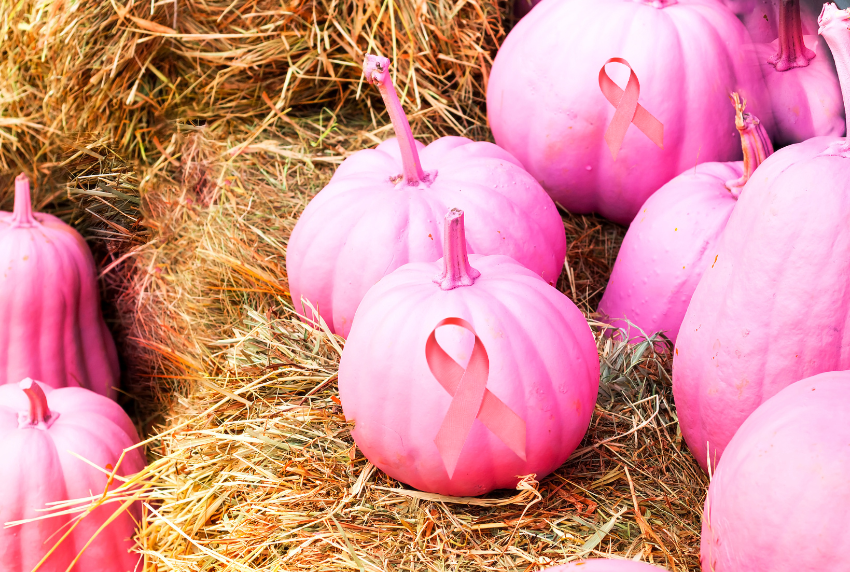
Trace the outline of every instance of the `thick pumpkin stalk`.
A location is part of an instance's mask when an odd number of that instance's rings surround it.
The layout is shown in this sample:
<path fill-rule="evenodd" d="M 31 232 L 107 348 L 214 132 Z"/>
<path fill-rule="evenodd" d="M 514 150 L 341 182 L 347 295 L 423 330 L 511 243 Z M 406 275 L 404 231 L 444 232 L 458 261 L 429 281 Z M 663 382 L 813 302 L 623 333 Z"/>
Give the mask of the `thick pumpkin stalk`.
<path fill-rule="evenodd" d="M 402 181 L 408 186 L 417 186 L 421 183 L 429 183 L 429 175 L 423 171 L 410 125 L 396 92 L 390 74 L 390 62 L 388 58 L 371 55 L 367 55 L 364 64 L 364 72 L 367 83 L 377 86 L 388 111 L 399 145 L 403 166 Z"/>
<path fill-rule="evenodd" d="M 772 144 L 766 131 L 757 118 L 751 114 L 744 113 L 746 101 L 741 101 L 738 93 L 733 93 L 730 97 L 736 111 L 736 127 L 740 134 L 743 152 L 743 160 L 744 164 L 743 173 L 740 179 L 727 181 L 726 186 L 734 197 L 738 198 L 742 189 L 758 166 L 769 156 L 774 152 Z"/>
<path fill-rule="evenodd" d="M 778 29 L 779 35 L 779 52 L 767 60 L 778 71 L 785 71 L 798 67 L 805 67 L 809 65 L 809 60 L 813 59 L 816 54 L 805 46 L 803 38 L 799 0 L 780 0 Z"/>
<path fill-rule="evenodd" d="M 451 290 L 458 287 L 472 285 L 476 278 L 480 277 L 480 272 L 470 266 L 467 253 L 464 222 L 464 214 L 462 210 L 453 208 L 445 215 L 443 238 L 443 261 L 444 267 L 443 272 L 433 280 L 444 290 Z"/>
<path fill-rule="evenodd" d="M 847 124 L 846 136 L 850 136 L 850 31 L 848 27 L 850 23 L 850 9 L 844 10 L 838 9 L 834 3 L 825 4 L 818 19 L 819 28 L 818 33 L 823 36 L 832 51 L 841 87 Z M 850 144 L 846 138 L 840 143 L 840 149 L 836 148 L 834 152 L 846 157 L 850 157 Z"/>
<path fill-rule="evenodd" d="M 42 429 L 47 429 L 57 416 L 49 409 L 46 396 L 40 385 L 29 378 L 26 378 L 18 384 L 28 397 L 30 406 L 29 408 L 28 417 L 23 414 L 19 416 L 19 427 L 32 427 Z"/>
<path fill-rule="evenodd" d="M 32 210 L 30 185 L 28 177 L 22 173 L 15 178 L 15 197 L 13 215 L 11 219 L 11 228 L 25 228 L 34 226 L 36 222 Z"/>

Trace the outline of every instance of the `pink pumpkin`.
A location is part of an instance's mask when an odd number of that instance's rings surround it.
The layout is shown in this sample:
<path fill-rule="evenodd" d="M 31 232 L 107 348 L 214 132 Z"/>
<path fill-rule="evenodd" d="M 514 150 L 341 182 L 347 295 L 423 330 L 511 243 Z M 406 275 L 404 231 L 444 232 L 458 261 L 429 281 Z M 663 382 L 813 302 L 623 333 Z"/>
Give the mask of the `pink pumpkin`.
<path fill-rule="evenodd" d="M 577 561 L 568 564 L 545 569 L 541 572 L 659 572 L 665 569 L 641 562 L 629 560 L 597 559 L 590 559 L 588 560 Z"/>
<path fill-rule="evenodd" d="M 384 278 L 368 292 L 358 310 L 340 362 L 339 387 L 345 417 L 356 423 L 352 433 L 357 445 L 371 462 L 394 478 L 422 490 L 451 495 L 480 495 L 497 488 L 514 488 L 520 476 L 535 473 L 539 479 L 561 465 L 580 442 L 591 418 L 598 388 L 599 366 L 594 339 L 584 317 L 571 301 L 530 270 L 506 256 L 467 256 L 462 211 L 453 208 L 446 217 L 443 247 L 446 256 L 438 262 L 407 264 Z M 486 379 L 486 392 L 468 402 L 470 388 Z M 439 327 L 448 317 L 458 324 Z"/>
<path fill-rule="evenodd" d="M 850 371 L 825 373 L 794 383 L 766 401 L 744 422 L 729 444 L 713 475 L 703 515 L 700 565 L 703 572 L 767 571 L 772 572 L 837 572 L 850 570 L 850 531 L 846 525 L 850 511 L 850 423 Z"/>
<path fill-rule="evenodd" d="M 731 214 L 741 190 L 756 169 L 774 150 L 760 120 L 744 112 L 744 106 L 735 93 L 736 126 L 740 134 L 744 157 L 744 162 L 718 163 L 704 163 L 686 171 L 666 184 L 647 200 L 627 231 L 598 311 L 607 322 L 626 331 L 629 338 L 635 340 L 662 330 L 674 343 L 694 291 L 703 273 L 713 262 L 713 252 Z"/>
<path fill-rule="evenodd" d="M 800 13 L 800 0 L 783 0 L 779 20 L 779 38 L 771 43 L 754 45 L 754 50 L 761 67 L 769 93 L 776 123 L 776 141 L 780 146 L 803 141 L 816 136 L 842 136 L 844 132 L 844 112 L 840 86 L 827 46 L 814 35 L 803 36 Z"/>
<path fill-rule="evenodd" d="M 819 137 L 780 150 L 765 161 L 748 183 L 711 258 L 715 261 L 704 274 L 692 298 L 677 340 L 673 369 L 673 390 L 682 432 L 696 459 L 705 468 L 716 463 L 739 426 L 762 402 L 795 381 L 826 371 L 850 369 L 850 244 L 850 194 L 846 191 L 850 172 L 850 145 L 845 138 Z M 850 80 L 850 14 L 829 4 L 823 9 L 821 31 L 834 53 L 842 81 Z M 850 85 L 841 84 L 847 106 Z"/>
<path fill-rule="evenodd" d="M 25 175 L 20 175 L 16 180 L 14 213 L 0 212 L 0 298 L 0 384 L 15 382 L 25 377 L 34 377 L 53 387 L 80 386 L 114 398 L 119 380 L 119 365 L 114 342 L 101 314 L 95 262 L 87 245 L 78 232 L 54 216 L 32 212 L 29 182 Z"/>
<path fill-rule="evenodd" d="M 299 219 L 288 244 L 286 261 L 290 292 L 297 311 L 311 320 L 315 319 L 314 307 L 335 333 L 347 337 L 356 310 L 366 292 L 385 275 L 408 262 L 432 262 L 442 257 L 439 228 L 443 215 L 451 204 L 464 208 L 472 217 L 468 238 L 470 251 L 483 254 L 502 254 L 510 256 L 553 285 L 560 275 L 566 250 L 564 226 L 553 202 L 514 157 L 495 145 L 459 137 L 443 137 L 424 147 L 412 137 L 409 125 L 391 82 L 388 59 L 368 55 L 364 64 L 367 81 L 377 85 L 385 101 L 397 136 L 371 149 L 359 151 L 341 163 L 330 183 L 311 201 Z M 312 307 L 301 304 L 302 296 Z"/>
<path fill-rule="evenodd" d="M 787 0 L 721 0 L 721 2 L 741 20 L 747 29 L 753 41 L 757 43 L 767 44 L 778 38 L 782 8 L 792 3 Z M 802 30 L 804 34 L 816 35 L 818 27 L 817 22 L 817 17 L 822 7 L 822 0 L 800 0 Z M 791 0 L 796 3 L 799 0 Z"/>
<path fill-rule="evenodd" d="M 740 160 L 741 152 L 733 126 L 734 114 L 728 104 L 728 94 L 738 90 L 771 134 L 774 122 L 756 60 L 743 49 L 751 41 L 741 22 L 714 0 L 544 0 L 516 25 L 504 42 L 494 62 L 487 90 L 488 119 L 497 143 L 515 156 L 562 207 L 577 213 L 597 212 L 621 225 L 631 222 L 646 199 L 670 179 L 701 162 Z M 634 125 L 630 125 L 615 161 L 604 138 L 615 111 L 599 88 L 600 68 L 612 56 L 626 59 L 640 82 L 639 104 L 663 124 L 663 150 Z M 612 64 L 604 68 L 621 89 L 627 85 L 628 67 Z"/>
<path fill-rule="evenodd" d="M 4 460 L 0 467 L 0 522 L 4 523 L 40 517 L 48 503 L 86 498 L 104 493 L 109 473 L 119 460 L 123 450 L 139 442 L 134 426 L 120 406 L 105 397 L 81 388 L 54 389 L 28 379 L 20 383 L 0 386 L 0 455 Z M 35 521 L 17 526 L 0 528 L 0 572 L 28 572 L 42 560 L 74 522 L 74 515 L 63 515 Z M 73 570 L 107 572 L 130 572 L 141 569 L 139 554 L 130 552 L 136 523 L 140 516 L 139 506 L 132 506 L 101 531 L 81 555 Z M 114 503 L 101 506 L 85 517 L 48 558 L 40 570 L 55 572 L 64 572 L 98 530 L 121 505 Z M 126 454 L 117 472 L 120 477 L 133 474 L 144 468 L 144 459 L 139 449 Z M 105 473 L 74 456 L 72 452 L 99 467 L 105 468 Z"/>

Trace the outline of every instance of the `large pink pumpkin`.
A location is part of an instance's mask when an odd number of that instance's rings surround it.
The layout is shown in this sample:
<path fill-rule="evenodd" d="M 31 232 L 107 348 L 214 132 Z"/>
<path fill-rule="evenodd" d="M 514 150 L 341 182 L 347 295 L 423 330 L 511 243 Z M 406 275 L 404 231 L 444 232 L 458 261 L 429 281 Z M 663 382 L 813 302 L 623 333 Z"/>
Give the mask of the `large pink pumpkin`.
<path fill-rule="evenodd" d="M 71 454 L 76 454 L 109 472 L 118 462 L 123 450 L 139 442 L 132 423 L 120 406 L 105 397 L 81 388 L 53 389 L 27 379 L 20 383 L 0 386 L 0 490 L 0 524 L 43 516 L 47 503 L 86 498 L 103 493 L 109 476 Z M 44 519 L 13 527 L 0 527 L 0 572 L 29 572 L 49 551 L 74 522 L 72 514 Z M 106 572 L 131 572 L 138 569 L 139 555 L 130 551 L 140 507 L 134 504 L 101 531 L 82 554 L 74 570 Z M 40 570 L 64 572 L 95 533 L 120 506 L 114 503 L 101 506 L 85 517 L 47 560 Z M 144 468 L 144 459 L 139 449 L 127 452 L 117 472 L 120 477 L 133 474 Z"/>
<path fill-rule="evenodd" d="M 388 59 L 366 56 L 365 71 L 368 82 L 377 84 L 385 101 L 398 138 L 385 141 L 373 149 L 359 151 L 341 163 L 329 184 L 308 204 L 289 239 L 286 264 L 290 290 L 297 312 L 315 320 L 314 307 L 335 333 L 347 337 L 357 307 L 369 288 L 391 271 L 409 262 L 433 262 L 442 256 L 439 230 L 443 215 L 450 206 L 462 207 L 472 218 L 468 233 L 470 251 L 486 255 L 501 254 L 510 256 L 553 285 L 560 275 L 567 247 L 562 221 L 554 204 L 539 185 L 510 154 L 489 142 L 475 142 L 462 137 L 442 137 L 426 147 L 413 139 L 410 128 L 391 82 Z M 313 306 L 301 305 L 302 296 Z"/>
<path fill-rule="evenodd" d="M 736 126 L 740 134 L 744 157 L 744 162 L 716 163 L 703 163 L 671 180 L 648 199 L 628 229 L 598 310 L 605 320 L 628 333 L 629 338 L 635 340 L 657 332 L 664 332 L 674 343 L 694 291 L 705 270 L 712 264 L 715 248 L 736 203 L 741 190 L 755 170 L 774 151 L 770 140 L 758 119 L 747 113 L 735 93 Z"/>
<path fill-rule="evenodd" d="M 765 161 L 745 187 L 712 258 L 716 260 L 702 277 L 686 313 L 677 341 L 673 369 L 673 388 L 682 434 L 703 469 L 719 460 L 726 446 L 740 425 L 762 402 L 795 381 L 827 371 L 850 369 L 850 193 L 846 192 L 850 173 L 850 145 L 845 138 L 819 137 L 780 150 Z M 834 53 L 842 81 L 850 78 L 850 14 L 827 4 L 821 17 L 822 32 Z M 847 106 L 850 85 L 841 84 Z"/>
<path fill-rule="evenodd" d="M 80 386 L 114 398 L 119 380 L 119 365 L 114 342 L 101 314 L 95 263 L 85 240 L 72 228 L 54 216 L 32 212 L 29 182 L 24 174 L 16 179 L 15 205 L 13 213 L 0 212 L 0 311 L 0 384 L 16 382 L 25 377 L 36 378 L 53 387 Z"/>
<path fill-rule="evenodd" d="M 847 572 L 850 568 L 850 531 L 847 526 L 850 502 L 850 371 L 825 373 L 796 382 L 766 401 L 745 421 L 729 444 L 712 477 L 703 516 L 700 566 L 704 572 L 764 571 L 769 572 Z"/>
<path fill-rule="evenodd" d="M 751 105 L 751 111 L 761 119 L 770 134 L 774 124 L 758 63 L 744 48 L 750 41 L 742 24 L 727 9 L 713 0 L 544 0 L 509 33 L 494 62 L 487 90 L 488 119 L 497 143 L 515 156 L 549 193 L 555 201 L 574 213 L 597 212 L 618 223 L 629 224 L 649 195 L 677 175 L 701 162 L 740 160 L 742 156 L 733 125 L 734 113 L 728 104 L 728 94 L 737 90 Z M 615 162 L 603 138 L 616 110 L 599 90 L 599 70 L 612 56 L 627 59 L 640 81 L 640 104 L 664 125 L 662 150 L 634 125 L 630 125 Z M 627 85 L 628 68 L 611 64 L 605 69 L 621 89 Z"/>
<path fill-rule="evenodd" d="M 627 560 L 599 559 L 590 559 L 588 560 L 577 561 L 568 564 L 545 569 L 541 572 L 660 572 L 665 569 L 641 562 Z"/>
<path fill-rule="evenodd" d="M 454 209 L 447 216 L 443 243 L 445 258 L 437 262 L 408 264 L 383 279 L 368 292 L 359 308 L 340 363 L 339 388 L 345 417 L 356 424 L 352 432 L 358 446 L 371 462 L 391 476 L 422 490 L 451 495 L 480 495 L 497 488 L 515 488 L 519 476 L 535 473 L 540 479 L 561 465 L 582 439 L 592 415 L 599 383 L 599 366 L 594 339 L 585 319 L 572 302 L 533 272 L 506 256 L 466 256 L 462 212 Z M 449 317 L 459 318 L 472 325 L 489 357 L 489 374 L 485 388 L 525 422 L 525 460 L 476 418 L 464 442 L 451 477 L 435 441 L 454 399 L 435 377 L 426 358 L 426 342 L 438 323 Z M 456 325 L 437 328 L 437 342 L 458 365 L 470 360 L 474 336 Z"/>

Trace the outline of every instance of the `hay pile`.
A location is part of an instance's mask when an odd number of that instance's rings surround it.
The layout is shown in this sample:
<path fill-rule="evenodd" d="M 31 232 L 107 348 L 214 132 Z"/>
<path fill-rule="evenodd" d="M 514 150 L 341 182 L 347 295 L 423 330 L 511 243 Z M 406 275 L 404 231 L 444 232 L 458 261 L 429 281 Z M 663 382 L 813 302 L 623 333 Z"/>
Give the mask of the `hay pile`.
<path fill-rule="evenodd" d="M 335 378 L 343 340 L 303 325 L 294 316 L 286 287 L 285 248 L 300 211 L 350 152 L 390 135 L 378 95 L 360 84 L 360 60 L 367 49 L 395 57 L 397 84 L 418 136 L 426 140 L 447 132 L 486 137 L 482 101 L 487 69 L 503 31 L 509 7 L 492 0 L 396 2 L 392 0 L 270 1 L 169 0 L 146 3 L 81 0 L 1 0 L 0 169 L 4 208 L 11 206 L 10 179 L 20 169 L 37 178 L 36 204 L 69 220 L 88 237 L 101 268 L 107 316 L 119 340 L 124 370 L 125 405 L 136 415 L 151 466 L 110 493 L 72 505 L 83 512 L 93 504 L 138 498 L 147 506 L 137 540 L 148 571 L 277 570 L 532 570 L 588 554 L 652 561 L 676 571 L 697 570 L 700 513 L 707 481 L 681 443 L 671 398 L 668 357 L 650 343 L 632 347 L 599 339 L 603 376 L 599 401 L 583 448 L 554 475 L 474 501 L 418 494 L 373 469 L 353 444 L 338 401 Z M 568 241 L 567 267 L 557 285 L 592 319 L 624 231 L 600 219 L 563 214 Z"/>

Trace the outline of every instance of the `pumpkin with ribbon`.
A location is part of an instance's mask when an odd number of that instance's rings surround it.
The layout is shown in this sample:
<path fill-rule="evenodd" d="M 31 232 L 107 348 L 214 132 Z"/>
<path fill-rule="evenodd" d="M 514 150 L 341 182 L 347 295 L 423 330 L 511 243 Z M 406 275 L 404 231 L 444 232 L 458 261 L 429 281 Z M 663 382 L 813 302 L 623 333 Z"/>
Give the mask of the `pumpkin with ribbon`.
<path fill-rule="evenodd" d="M 101 314 L 95 263 L 85 240 L 72 228 L 54 216 L 32 211 L 29 181 L 24 174 L 15 180 L 15 200 L 13 213 L 0 212 L 0 266 L 4 270 L 0 276 L 0 384 L 16 382 L 25 377 L 34 377 L 53 387 L 79 386 L 113 397 L 119 380 L 119 365 L 114 342 Z"/>
<path fill-rule="evenodd" d="M 793 382 L 827 371 L 850 369 L 850 216 L 850 194 L 846 191 L 850 172 L 850 140 L 838 137 L 818 137 L 777 151 L 762 164 L 746 186 L 711 257 L 712 265 L 706 270 L 693 295 L 678 336 L 673 367 L 673 390 L 682 433 L 693 454 L 704 468 L 715 464 L 740 425 L 762 402 Z M 850 103 L 850 14 L 827 3 L 820 18 L 821 32 L 835 55 L 846 108 Z"/>
<path fill-rule="evenodd" d="M 846 525 L 850 508 L 850 423 L 850 371 L 839 371 L 820 374 L 794 383 L 766 401 L 745 421 L 730 442 L 712 477 L 703 513 L 700 562 L 703 571 L 722 572 L 758 571 L 789 572 L 850 571 L 847 555 L 850 544 L 850 533 Z"/>
<path fill-rule="evenodd" d="M 758 119 L 744 111 L 744 104 L 736 94 L 732 94 L 736 112 L 735 124 L 739 132 L 744 156 L 743 162 L 705 163 L 689 169 L 663 186 L 646 201 L 627 231 L 598 310 L 607 322 L 625 331 L 631 340 L 663 331 L 674 343 L 691 298 L 704 271 L 711 265 L 714 249 L 736 204 L 741 190 L 757 168 L 774 151 L 769 137 Z"/>
<path fill-rule="evenodd" d="M 289 239 L 286 263 L 290 291 L 297 311 L 311 320 L 317 319 L 315 308 L 333 332 L 347 337 L 355 311 L 367 290 L 385 275 L 408 262 L 432 262 L 443 256 L 439 236 L 440 222 L 449 205 L 459 205 L 474 217 L 468 236 L 470 251 L 483 254 L 507 254 L 553 285 L 560 275 L 566 251 L 563 223 L 553 202 L 514 157 L 490 142 L 475 142 L 462 137 L 442 137 L 426 147 L 415 140 L 390 78 L 389 59 L 369 55 L 364 64 L 367 82 L 376 84 L 385 102 L 397 136 L 372 149 L 360 150 L 342 163 L 327 186 L 308 204 Z"/>
<path fill-rule="evenodd" d="M 741 154 L 733 126 L 734 114 L 728 105 L 728 94 L 737 90 L 752 106 L 751 110 L 772 135 L 773 117 L 757 61 L 743 50 L 750 40 L 742 24 L 727 9 L 713 0 L 546 0 L 535 7 L 508 35 L 494 62 L 487 88 L 487 115 L 496 142 L 515 156 L 561 206 L 575 213 L 597 212 L 616 223 L 629 224 L 649 195 L 678 174 L 700 162 L 740 160 Z"/>
<path fill-rule="evenodd" d="M 388 275 L 369 291 L 358 310 L 341 359 L 339 374 L 340 397 L 346 418 L 356 423 L 352 433 L 358 447 L 372 463 L 394 478 L 425 491 L 451 495 L 480 495 L 496 488 L 514 488 L 522 474 L 544 476 L 559 467 L 580 442 L 591 418 L 599 383 L 599 366 L 593 334 L 582 314 L 571 301 L 530 270 L 507 256 L 467 256 L 463 212 L 454 208 L 446 215 L 443 239 L 444 258 L 437 262 L 408 264 Z"/>
<path fill-rule="evenodd" d="M 0 528 L 0 572 L 28 572 L 41 563 L 39 570 L 65 571 L 75 563 L 75 570 L 107 572 L 130 572 L 140 569 L 140 556 L 132 552 L 135 524 L 141 516 L 138 504 L 103 504 L 76 522 L 72 513 L 42 518 L 49 503 L 81 499 L 104 493 L 113 472 L 119 477 L 133 474 L 143 469 L 145 460 L 139 449 L 123 451 L 137 444 L 138 440 L 133 424 L 121 407 L 108 398 L 78 387 L 55 389 L 28 379 L 19 383 L 0 386 L 0 452 L 4 461 L 0 466 L 0 522 L 7 523 L 36 519 L 25 523 Z"/>

